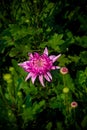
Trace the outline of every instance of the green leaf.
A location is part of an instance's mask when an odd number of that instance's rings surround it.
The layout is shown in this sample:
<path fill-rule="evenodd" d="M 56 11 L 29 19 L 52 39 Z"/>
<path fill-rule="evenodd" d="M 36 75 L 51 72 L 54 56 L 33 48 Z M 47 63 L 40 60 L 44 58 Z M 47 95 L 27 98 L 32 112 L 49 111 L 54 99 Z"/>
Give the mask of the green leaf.
<path fill-rule="evenodd" d="M 59 65 L 60 66 L 65 66 L 70 63 L 71 63 L 71 60 L 68 58 L 63 54 L 64 55 L 60 55 L 62 56 L 58 59 Z"/>
<path fill-rule="evenodd" d="M 87 128 L 87 116 L 85 116 L 82 121 L 81 124 L 83 128 Z"/>
<path fill-rule="evenodd" d="M 31 98 L 30 94 L 27 94 L 25 99 L 25 103 L 26 107 L 28 107 L 32 105 Z"/>
<path fill-rule="evenodd" d="M 48 122 L 48 124 L 46 126 L 46 130 L 51 130 L 52 126 L 52 122 Z"/>
<path fill-rule="evenodd" d="M 52 97 L 50 100 L 49 105 L 49 107 L 53 109 L 60 108 L 61 107 L 61 103 L 58 101 L 56 97 Z"/>
<path fill-rule="evenodd" d="M 79 45 L 85 48 L 87 48 L 87 36 L 83 35 L 85 36 L 79 37 L 80 36 L 76 37 L 75 38 Z"/>
<path fill-rule="evenodd" d="M 84 51 L 80 53 L 80 57 L 83 64 L 84 63 L 86 66 L 87 62 L 87 51 Z"/>
<path fill-rule="evenodd" d="M 64 130 L 64 128 L 62 122 L 57 122 L 57 129 L 55 130 Z"/>

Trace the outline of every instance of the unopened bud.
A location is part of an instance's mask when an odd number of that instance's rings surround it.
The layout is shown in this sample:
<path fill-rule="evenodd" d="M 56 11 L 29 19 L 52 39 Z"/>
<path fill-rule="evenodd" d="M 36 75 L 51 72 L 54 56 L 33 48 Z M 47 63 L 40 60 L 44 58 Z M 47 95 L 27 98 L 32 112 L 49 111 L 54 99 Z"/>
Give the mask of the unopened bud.
<path fill-rule="evenodd" d="M 64 75 L 68 73 L 68 68 L 64 67 L 63 66 L 60 70 L 60 73 Z"/>
<path fill-rule="evenodd" d="M 71 101 L 71 106 L 72 108 L 76 108 L 78 105 L 78 103 L 74 101 L 72 103 Z"/>
<path fill-rule="evenodd" d="M 66 88 L 63 88 L 63 93 L 68 93 L 69 92 L 69 88 L 68 87 L 64 87 Z"/>

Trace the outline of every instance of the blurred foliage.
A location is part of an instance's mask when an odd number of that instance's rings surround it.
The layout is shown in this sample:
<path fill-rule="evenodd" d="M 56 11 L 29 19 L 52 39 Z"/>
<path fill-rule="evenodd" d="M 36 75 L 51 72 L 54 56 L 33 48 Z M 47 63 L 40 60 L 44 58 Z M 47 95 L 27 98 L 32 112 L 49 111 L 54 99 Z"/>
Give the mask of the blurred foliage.
<path fill-rule="evenodd" d="M 1 0 L 0 3 L 0 129 L 10 129 L 17 130 L 21 129 L 26 130 L 30 128 L 32 130 L 38 129 L 39 130 L 53 130 L 67 130 L 74 129 L 85 130 L 87 127 L 87 98 L 86 100 L 87 92 L 87 31 L 87 0 L 82 0 L 78 1 L 74 0 L 69 1 L 67 0 L 18 0 Z M 57 54 L 61 53 L 61 56 L 56 64 L 62 67 L 65 66 L 69 69 L 69 73 L 63 76 L 59 71 L 59 70 L 51 72 L 53 77 L 52 83 L 46 83 L 46 87 L 44 89 L 39 83 L 37 79 L 34 86 L 30 80 L 26 82 L 24 81 L 27 74 L 18 66 L 18 63 L 26 60 L 29 52 L 37 52 L 42 53 L 45 47 L 48 47 L 49 53 L 57 55 Z M 72 109 L 70 105 L 72 101 L 76 101 L 78 104 L 78 108 Z M 64 94 L 64 88 L 68 88 L 68 92 Z"/>

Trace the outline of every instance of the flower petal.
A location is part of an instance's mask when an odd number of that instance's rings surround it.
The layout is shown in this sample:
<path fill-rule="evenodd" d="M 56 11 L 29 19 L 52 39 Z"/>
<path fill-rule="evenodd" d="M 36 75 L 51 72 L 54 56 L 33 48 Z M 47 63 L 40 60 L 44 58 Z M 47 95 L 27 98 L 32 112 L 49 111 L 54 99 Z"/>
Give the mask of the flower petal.
<path fill-rule="evenodd" d="M 45 48 L 43 53 L 47 55 L 48 57 L 48 51 L 47 47 Z"/>
<path fill-rule="evenodd" d="M 47 74 L 52 81 L 52 76 L 50 72 L 47 72 Z"/>
<path fill-rule="evenodd" d="M 25 69 L 29 68 L 28 67 L 27 63 L 28 65 L 29 63 L 29 61 L 26 61 L 22 63 L 17 64 L 20 66 Z"/>
<path fill-rule="evenodd" d="M 52 70 L 59 69 L 61 68 L 58 66 L 52 66 L 51 70 L 52 68 Z"/>
<path fill-rule="evenodd" d="M 43 79 L 43 75 L 39 75 L 39 80 L 43 87 L 45 87 Z"/>
<path fill-rule="evenodd" d="M 39 53 L 35 52 L 34 53 L 34 58 L 39 58 L 40 57 Z"/>
<path fill-rule="evenodd" d="M 33 54 L 32 53 L 28 53 L 28 56 L 31 58 L 33 58 Z"/>
<path fill-rule="evenodd" d="M 26 61 L 22 63 L 17 64 L 20 66 L 27 72 L 30 72 L 30 61 Z"/>
<path fill-rule="evenodd" d="M 44 77 L 49 83 L 51 81 L 48 75 L 46 74 L 45 73 Z"/>
<path fill-rule="evenodd" d="M 31 78 L 33 85 L 37 76 L 35 75 L 34 74 Z"/>
<path fill-rule="evenodd" d="M 56 56 L 55 55 L 51 55 L 49 56 L 50 60 L 54 59 Z"/>
<path fill-rule="evenodd" d="M 60 54 L 57 56 L 56 56 L 52 59 L 53 63 L 62 55 Z"/>
<path fill-rule="evenodd" d="M 27 76 L 25 80 L 26 81 L 30 78 L 32 77 L 32 73 L 30 72 Z"/>
<path fill-rule="evenodd" d="M 60 69 L 62 67 L 56 66 L 55 67 L 56 69 Z"/>

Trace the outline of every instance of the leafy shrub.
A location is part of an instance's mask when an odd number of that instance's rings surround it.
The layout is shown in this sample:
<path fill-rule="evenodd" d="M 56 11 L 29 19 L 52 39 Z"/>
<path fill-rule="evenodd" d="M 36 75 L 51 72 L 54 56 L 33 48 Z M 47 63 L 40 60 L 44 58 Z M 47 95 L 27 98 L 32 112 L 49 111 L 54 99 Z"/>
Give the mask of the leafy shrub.
<path fill-rule="evenodd" d="M 9 1 L 1 0 L 0 7 L 0 17 L 1 21 L 0 26 L 0 82 L 0 115 L 0 127 L 1 129 L 5 127 L 9 129 L 29 129 L 27 128 L 33 129 L 44 130 L 44 129 L 48 130 L 55 129 L 68 130 L 72 128 L 81 130 L 82 129 L 86 129 L 87 119 L 87 108 L 85 107 L 87 103 L 86 97 L 87 95 L 87 59 L 86 54 L 87 56 L 87 43 L 86 45 L 87 37 L 87 27 L 86 4 L 86 0 L 80 1 L 66 1 L 62 0 L 56 1 L 50 0 L 52 1 L 46 0 L 29 0 L 31 1 L 24 0 L 16 1 L 18 0 Z M 19 62 L 27 61 L 28 53 L 35 52 L 42 53 L 45 47 L 48 47 L 49 53 L 57 55 L 61 53 L 61 57 L 59 59 L 55 64 L 62 67 L 66 66 L 69 71 L 66 75 L 61 74 L 59 70 L 51 71 L 53 78 L 51 83 L 46 82 L 46 86 L 44 89 L 39 83 L 37 79 L 35 83 L 36 84 L 32 84 L 30 80 L 26 82 L 24 81 L 27 74 L 18 66 Z M 76 108 L 72 108 L 71 103 L 74 101 L 76 101 L 78 105 Z"/>

